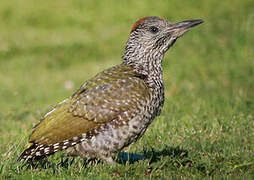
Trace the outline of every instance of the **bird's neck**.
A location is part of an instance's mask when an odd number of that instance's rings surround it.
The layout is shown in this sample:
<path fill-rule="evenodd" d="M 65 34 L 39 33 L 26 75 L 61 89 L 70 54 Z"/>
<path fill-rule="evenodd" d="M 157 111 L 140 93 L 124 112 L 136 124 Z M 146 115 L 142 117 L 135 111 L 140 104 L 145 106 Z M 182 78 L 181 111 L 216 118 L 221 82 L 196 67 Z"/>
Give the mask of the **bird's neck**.
<path fill-rule="evenodd" d="M 149 48 L 145 49 L 139 48 L 134 48 L 134 46 L 127 46 L 125 50 L 123 57 L 122 55 L 123 61 L 123 63 L 128 65 L 132 67 L 136 73 L 146 76 L 145 81 L 149 87 L 156 88 L 163 88 L 163 70 L 162 65 L 163 53 L 157 51 L 153 51 Z"/>

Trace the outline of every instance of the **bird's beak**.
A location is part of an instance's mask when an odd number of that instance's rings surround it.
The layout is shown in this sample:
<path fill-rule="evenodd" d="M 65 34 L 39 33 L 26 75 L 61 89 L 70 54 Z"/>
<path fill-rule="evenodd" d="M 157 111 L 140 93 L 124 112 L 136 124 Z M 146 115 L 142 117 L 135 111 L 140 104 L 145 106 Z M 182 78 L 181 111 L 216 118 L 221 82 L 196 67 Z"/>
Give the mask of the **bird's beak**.
<path fill-rule="evenodd" d="M 174 34 L 171 34 L 176 37 L 179 37 L 189 30 L 191 28 L 204 22 L 203 20 L 199 19 L 197 20 L 189 20 L 177 23 L 169 23 L 168 28 L 169 26 L 168 31 L 169 31 Z"/>

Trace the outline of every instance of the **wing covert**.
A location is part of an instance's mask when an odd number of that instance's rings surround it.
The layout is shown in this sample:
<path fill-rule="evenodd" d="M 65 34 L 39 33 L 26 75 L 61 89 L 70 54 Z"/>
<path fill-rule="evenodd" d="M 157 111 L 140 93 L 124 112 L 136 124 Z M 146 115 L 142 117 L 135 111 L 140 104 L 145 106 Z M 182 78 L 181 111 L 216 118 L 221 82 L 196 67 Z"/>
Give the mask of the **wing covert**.
<path fill-rule="evenodd" d="M 82 134 L 98 127 L 103 124 L 111 121 L 119 117 L 120 114 L 128 111 L 135 115 L 139 112 L 142 107 L 142 104 L 149 100 L 149 90 L 143 80 L 136 77 L 132 77 L 128 76 L 119 78 L 115 77 L 108 82 L 104 81 L 106 77 L 104 73 L 104 77 L 96 77 L 101 79 L 101 81 L 91 85 L 89 82 L 82 86 L 73 96 L 57 106 L 41 120 L 39 124 L 35 126 L 30 137 L 30 142 L 41 144 L 52 144 L 66 140 Z M 125 118 L 126 122 L 131 118 Z"/>

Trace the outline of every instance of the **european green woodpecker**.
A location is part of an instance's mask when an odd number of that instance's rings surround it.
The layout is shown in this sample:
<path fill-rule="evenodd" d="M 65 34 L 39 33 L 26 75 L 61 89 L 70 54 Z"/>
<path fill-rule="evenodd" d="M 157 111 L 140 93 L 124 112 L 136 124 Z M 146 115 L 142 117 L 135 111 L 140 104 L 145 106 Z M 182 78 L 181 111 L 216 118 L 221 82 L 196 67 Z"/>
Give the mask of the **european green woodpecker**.
<path fill-rule="evenodd" d="M 155 117 L 159 115 L 163 106 L 164 100 L 164 88 L 162 68 L 162 60 L 165 53 L 176 41 L 181 36 L 191 28 L 203 22 L 202 20 L 190 20 L 177 23 L 172 23 L 157 17 L 146 17 L 137 21 L 133 26 L 122 57 L 122 63 L 99 73 L 95 76 L 83 84 L 78 91 L 71 96 L 60 103 L 43 117 L 39 123 L 34 127 L 29 140 L 31 146 L 22 153 L 19 160 L 36 160 L 50 155 L 63 150 L 67 150 L 67 155 L 84 157 L 89 158 L 99 158 L 109 163 L 115 164 L 112 155 L 139 139 L 144 133 Z"/>

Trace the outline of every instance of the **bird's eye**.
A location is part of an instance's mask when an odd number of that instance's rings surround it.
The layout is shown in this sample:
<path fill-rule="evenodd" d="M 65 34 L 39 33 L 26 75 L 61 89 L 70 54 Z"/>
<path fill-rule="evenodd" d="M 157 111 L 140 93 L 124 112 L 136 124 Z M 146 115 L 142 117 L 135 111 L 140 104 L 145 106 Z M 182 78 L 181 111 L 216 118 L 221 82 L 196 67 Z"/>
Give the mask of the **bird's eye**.
<path fill-rule="evenodd" d="M 150 27 L 150 32 L 153 32 L 151 33 L 156 34 L 157 33 L 159 29 L 157 27 L 153 26 Z"/>

